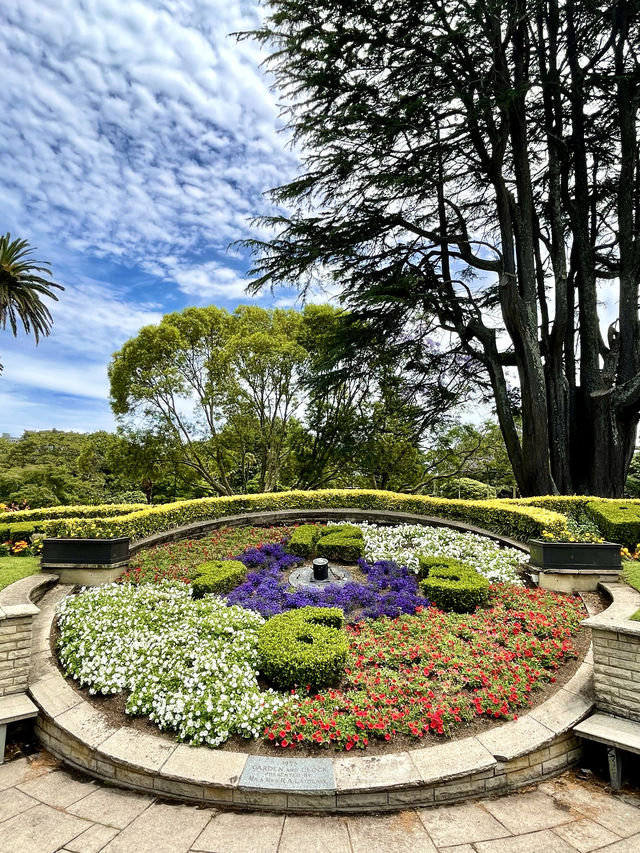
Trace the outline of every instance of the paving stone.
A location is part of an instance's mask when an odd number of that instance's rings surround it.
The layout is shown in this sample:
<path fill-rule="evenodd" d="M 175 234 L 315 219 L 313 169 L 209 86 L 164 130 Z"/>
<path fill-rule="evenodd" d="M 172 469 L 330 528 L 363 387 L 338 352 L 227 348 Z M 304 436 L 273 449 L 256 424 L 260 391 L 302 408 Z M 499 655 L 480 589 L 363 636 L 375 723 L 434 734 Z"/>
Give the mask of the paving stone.
<path fill-rule="evenodd" d="M 113 839 L 121 831 L 117 829 L 99 824 L 94 824 L 74 839 L 66 843 L 65 850 L 71 853 L 99 853 L 107 843 Z"/>
<path fill-rule="evenodd" d="M 508 761 L 519 757 L 540 748 L 553 739 L 555 732 L 530 716 L 526 715 L 513 722 L 509 722 L 480 734 L 476 738 L 498 761 Z"/>
<path fill-rule="evenodd" d="M 214 816 L 192 847 L 192 851 L 205 851 L 205 853 L 276 853 L 285 820 L 283 815 L 252 813 L 239 814 L 224 812 Z"/>
<path fill-rule="evenodd" d="M 550 797 L 538 791 L 531 791 L 524 793 L 508 795 L 499 799 L 482 801 L 482 805 L 499 821 L 509 830 L 515 834 L 523 831 L 534 832 L 554 827 L 572 820 L 572 816 L 568 809 L 560 806 Z"/>
<path fill-rule="evenodd" d="M 554 832 L 574 847 L 581 853 L 589 853 L 613 842 L 619 840 L 619 836 L 602 826 L 587 818 L 586 818 L 554 828 Z"/>
<path fill-rule="evenodd" d="M 209 810 L 200 810 L 193 806 L 177 804 L 164 804 L 156 803 L 146 810 L 109 843 L 104 848 L 102 853 L 186 853 L 209 821 L 213 812 Z"/>
<path fill-rule="evenodd" d="M 230 786 L 237 785 L 247 760 L 247 755 L 242 753 L 218 751 L 203 747 L 191 747 L 180 744 L 162 766 L 162 774 L 181 780 L 215 786 L 215 785 Z"/>
<path fill-rule="evenodd" d="M 86 819 L 92 821 L 121 829 L 125 827 L 150 805 L 154 801 L 152 796 L 125 791 L 113 788 L 101 787 L 66 810 L 71 813 Z"/>
<path fill-rule="evenodd" d="M 349 817 L 347 822 L 352 845 L 353 853 L 437 853 L 436 848 L 426 832 L 415 811 L 404 811 L 386 816 Z"/>
<path fill-rule="evenodd" d="M 474 845 L 478 853 L 575 853 L 575 849 L 557 836 L 550 829 L 519 836 L 489 841 L 479 842 Z"/>
<path fill-rule="evenodd" d="M 28 762 L 26 758 L 21 758 L 0 765 L 0 791 L 18 784 L 28 777 L 29 770 L 28 766 Z"/>
<path fill-rule="evenodd" d="M 422 780 L 427 783 L 439 782 L 443 779 L 478 773 L 495 766 L 497 762 L 488 749 L 481 744 L 477 738 L 466 738 L 459 741 L 455 741 L 428 748 L 409 750 L 408 754 L 420 773 Z"/>
<path fill-rule="evenodd" d="M 89 824 L 85 821 L 41 803 L 25 812 L 0 823 L 0 850 L 15 853 L 53 853 L 86 830 Z"/>
<path fill-rule="evenodd" d="M 467 844 L 458 845 L 451 847 L 445 847 L 440 849 L 440 853 L 476 853 L 475 849 L 471 845 Z"/>
<path fill-rule="evenodd" d="M 286 816 L 277 853 L 318 853 L 319 846 L 334 853 L 352 853 L 347 827 L 344 818 L 329 816 L 316 817 Z"/>
<path fill-rule="evenodd" d="M 621 800 L 616 797 L 574 783 L 567 786 L 557 784 L 554 799 L 563 805 L 579 811 L 584 816 L 590 818 L 611 831 L 624 838 L 640 832 L 640 807 Z"/>
<path fill-rule="evenodd" d="M 640 849 L 640 833 L 632 837 L 621 840 L 598 850 L 598 853 L 637 853 Z"/>
<path fill-rule="evenodd" d="M 122 727 L 100 744 L 100 752 L 104 755 L 135 767 L 139 767 L 149 771 L 158 771 L 176 749 L 176 744 L 170 743 L 154 735 L 141 732 L 126 727 Z"/>
<path fill-rule="evenodd" d="M 38 801 L 20 791 L 16 788 L 9 788 L 3 792 L 0 798 L 0 821 L 6 820 L 37 805 Z"/>
<path fill-rule="evenodd" d="M 94 782 L 82 780 L 75 778 L 66 771 L 58 769 L 50 773 L 44 774 L 23 783 L 18 786 L 20 790 L 42 802 L 55 807 L 68 807 L 97 788 Z"/>
<path fill-rule="evenodd" d="M 58 672 L 30 684 L 30 693 L 37 704 L 51 717 L 55 717 L 84 701 L 83 697 L 70 686 Z"/>
<path fill-rule="evenodd" d="M 335 786 L 338 791 L 365 789 L 372 790 L 416 784 L 421 781 L 421 775 L 417 767 L 412 760 L 408 752 L 376 756 L 338 756 L 332 761 L 335 775 Z"/>
<path fill-rule="evenodd" d="M 497 819 L 475 803 L 466 803 L 458 805 L 429 809 L 421 809 L 418 813 L 422 822 L 433 841 L 439 847 L 451 846 L 505 837 L 511 834 Z"/>

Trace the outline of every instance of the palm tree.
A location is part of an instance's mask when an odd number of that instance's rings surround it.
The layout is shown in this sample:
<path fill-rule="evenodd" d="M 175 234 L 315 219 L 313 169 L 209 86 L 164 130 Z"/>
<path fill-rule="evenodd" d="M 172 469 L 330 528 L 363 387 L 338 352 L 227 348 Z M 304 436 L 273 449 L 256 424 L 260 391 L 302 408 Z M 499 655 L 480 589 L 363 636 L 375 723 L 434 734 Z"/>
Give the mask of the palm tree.
<path fill-rule="evenodd" d="M 41 336 L 47 336 L 50 332 L 52 317 L 41 297 L 48 297 L 56 301 L 58 300 L 52 289 L 64 290 L 63 286 L 40 276 L 39 272 L 52 276 L 49 262 L 37 262 L 30 257 L 33 251 L 26 240 L 12 239 L 8 233 L 0 238 L 0 326 L 4 329 L 8 323 L 13 335 L 17 336 L 19 321 L 28 335 L 32 331 L 37 344 Z"/>

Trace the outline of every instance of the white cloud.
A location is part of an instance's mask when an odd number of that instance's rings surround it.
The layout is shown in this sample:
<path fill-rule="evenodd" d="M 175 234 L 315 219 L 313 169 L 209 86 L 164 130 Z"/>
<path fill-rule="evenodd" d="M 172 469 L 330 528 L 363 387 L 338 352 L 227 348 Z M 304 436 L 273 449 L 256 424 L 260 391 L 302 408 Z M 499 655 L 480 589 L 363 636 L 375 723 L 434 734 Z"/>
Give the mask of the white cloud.
<path fill-rule="evenodd" d="M 227 34 L 257 24 L 258 5 L 240 0 L 130 0 L 5 0 L 0 16 L 3 20 L 0 60 L 3 82 L 0 92 L 0 179 L 11 198 L 9 227 L 21 233 L 63 237 L 74 250 L 121 258 L 137 265 L 160 253 L 186 258 L 192 250 L 220 251 L 232 240 L 248 235 L 247 218 L 269 209 L 261 194 L 293 170 L 294 160 L 278 130 L 277 106 L 258 64 L 263 57 L 253 42 L 238 43 Z"/>

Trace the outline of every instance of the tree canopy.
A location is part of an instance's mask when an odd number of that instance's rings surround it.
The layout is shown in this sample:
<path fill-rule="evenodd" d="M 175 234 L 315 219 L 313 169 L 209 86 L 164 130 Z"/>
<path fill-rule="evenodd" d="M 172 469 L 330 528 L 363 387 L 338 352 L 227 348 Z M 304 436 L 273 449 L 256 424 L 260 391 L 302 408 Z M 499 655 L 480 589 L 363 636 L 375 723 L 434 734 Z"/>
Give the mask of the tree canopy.
<path fill-rule="evenodd" d="M 301 175 L 272 193 L 283 212 L 265 220 L 274 237 L 249 242 L 256 253 L 256 288 L 298 282 L 303 291 L 319 279 L 339 282 L 357 332 L 344 338 L 345 349 L 353 348 L 361 319 L 410 351 L 428 335 L 452 336 L 451 352 L 489 388 L 515 476 L 522 494 L 567 493 L 621 494 L 634 447 L 640 407 L 640 343 L 638 317 L 640 269 L 640 164 L 638 113 L 640 94 L 640 4 L 635 0 L 362 0 L 355 4 L 332 0 L 270 0 L 263 28 L 252 35 L 272 48 L 270 63 L 294 140 L 304 154 Z"/>

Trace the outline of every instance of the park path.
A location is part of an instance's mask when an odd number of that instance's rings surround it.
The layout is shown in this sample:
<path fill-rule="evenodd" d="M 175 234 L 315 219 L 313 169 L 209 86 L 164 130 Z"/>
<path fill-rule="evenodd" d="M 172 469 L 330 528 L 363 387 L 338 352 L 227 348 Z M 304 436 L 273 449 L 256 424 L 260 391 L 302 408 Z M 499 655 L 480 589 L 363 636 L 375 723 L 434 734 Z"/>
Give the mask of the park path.
<path fill-rule="evenodd" d="M 168 802 L 102 784 L 64 769 L 52 756 L 43 752 L 0 765 L 0 850 L 4 853 L 555 853 L 606 853 L 640 853 L 640 799 L 631 794 L 614 796 L 595 783 L 578 781 L 571 772 L 516 794 L 429 809 L 418 809 L 377 816 L 287 816 L 272 814 L 232 812 Z"/>

